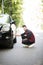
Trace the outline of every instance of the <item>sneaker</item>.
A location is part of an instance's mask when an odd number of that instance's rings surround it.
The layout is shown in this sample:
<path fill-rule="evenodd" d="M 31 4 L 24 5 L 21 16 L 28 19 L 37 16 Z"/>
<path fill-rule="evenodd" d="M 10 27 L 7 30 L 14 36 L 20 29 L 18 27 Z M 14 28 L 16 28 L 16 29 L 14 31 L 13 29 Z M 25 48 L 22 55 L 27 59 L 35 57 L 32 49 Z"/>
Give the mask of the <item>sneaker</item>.
<path fill-rule="evenodd" d="M 35 44 L 31 44 L 30 46 L 29 44 L 29 48 L 34 47 Z"/>
<path fill-rule="evenodd" d="M 29 47 L 28 45 L 26 45 L 22 47 L 26 48 L 30 48 Z"/>

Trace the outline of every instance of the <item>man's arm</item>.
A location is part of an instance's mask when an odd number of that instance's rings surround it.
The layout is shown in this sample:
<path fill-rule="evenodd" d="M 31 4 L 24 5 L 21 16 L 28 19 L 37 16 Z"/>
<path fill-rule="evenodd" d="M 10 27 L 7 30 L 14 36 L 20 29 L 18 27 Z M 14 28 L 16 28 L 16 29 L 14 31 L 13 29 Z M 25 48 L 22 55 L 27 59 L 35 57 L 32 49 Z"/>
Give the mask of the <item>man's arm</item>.
<path fill-rule="evenodd" d="M 20 34 L 16 34 L 16 36 L 22 36 Z"/>

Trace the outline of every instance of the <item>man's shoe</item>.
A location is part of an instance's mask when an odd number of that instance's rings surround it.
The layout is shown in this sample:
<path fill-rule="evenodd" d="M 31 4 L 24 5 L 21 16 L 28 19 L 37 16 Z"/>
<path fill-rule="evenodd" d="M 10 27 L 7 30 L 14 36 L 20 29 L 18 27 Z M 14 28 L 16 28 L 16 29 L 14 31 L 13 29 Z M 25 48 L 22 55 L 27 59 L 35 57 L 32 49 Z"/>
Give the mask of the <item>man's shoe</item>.
<path fill-rule="evenodd" d="M 29 48 L 34 47 L 35 44 L 31 44 L 30 46 L 29 44 Z"/>
<path fill-rule="evenodd" d="M 29 47 L 28 45 L 26 45 L 22 47 L 26 48 L 30 48 Z"/>

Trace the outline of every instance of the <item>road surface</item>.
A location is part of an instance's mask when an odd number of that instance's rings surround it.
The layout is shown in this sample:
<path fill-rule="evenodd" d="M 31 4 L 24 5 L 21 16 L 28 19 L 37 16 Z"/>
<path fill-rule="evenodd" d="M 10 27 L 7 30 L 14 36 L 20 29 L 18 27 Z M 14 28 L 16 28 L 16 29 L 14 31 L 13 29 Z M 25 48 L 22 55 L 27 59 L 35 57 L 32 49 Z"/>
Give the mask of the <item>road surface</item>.
<path fill-rule="evenodd" d="M 0 50 L 0 65 L 43 65 L 43 33 L 38 33 L 34 36 L 36 37 L 36 41 L 34 47 L 28 48 L 23 48 L 23 43 L 22 45 L 21 40 L 22 42 L 21 37 L 17 37 L 17 43 L 15 44 L 13 49 L 6 49 Z"/>

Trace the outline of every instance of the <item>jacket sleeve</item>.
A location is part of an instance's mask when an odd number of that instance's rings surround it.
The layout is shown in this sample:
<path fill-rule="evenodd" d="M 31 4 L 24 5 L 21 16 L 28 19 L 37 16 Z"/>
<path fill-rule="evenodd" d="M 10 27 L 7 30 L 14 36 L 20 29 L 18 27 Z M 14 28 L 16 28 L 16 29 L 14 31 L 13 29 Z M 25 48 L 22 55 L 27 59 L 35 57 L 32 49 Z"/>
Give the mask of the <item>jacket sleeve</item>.
<path fill-rule="evenodd" d="M 35 35 L 34 37 L 33 33 L 29 33 L 31 34 L 27 34 L 28 40 L 31 42 L 35 42 Z"/>
<path fill-rule="evenodd" d="M 32 33 L 27 33 L 27 38 L 29 39 L 31 37 Z"/>

